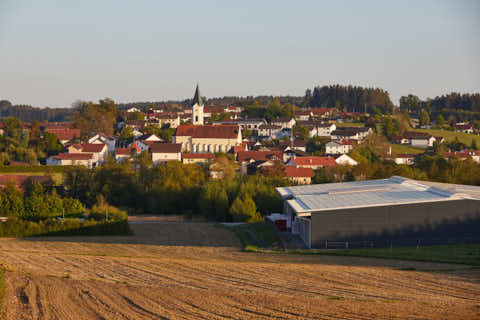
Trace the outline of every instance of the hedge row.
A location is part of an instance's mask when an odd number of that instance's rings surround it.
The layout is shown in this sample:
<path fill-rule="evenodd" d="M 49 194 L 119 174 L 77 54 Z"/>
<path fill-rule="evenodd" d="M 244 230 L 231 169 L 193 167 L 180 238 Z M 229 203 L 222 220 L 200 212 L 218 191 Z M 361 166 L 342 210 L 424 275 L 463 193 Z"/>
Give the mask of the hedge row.
<path fill-rule="evenodd" d="M 52 173 L 63 172 L 71 170 L 75 168 L 78 168 L 78 166 L 53 166 L 39 165 L 37 166 L 0 166 L 0 173 L 34 173 L 38 172 L 47 173 Z"/>
<path fill-rule="evenodd" d="M 127 221 L 126 220 L 118 221 L 102 221 L 88 220 L 82 221 L 79 219 L 65 219 L 63 222 L 56 219 L 47 219 L 36 222 L 11 217 L 5 222 L 0 222 L 0 237 L 24 237 L 47 236 L 75 236 L 112 235 L 130 235 L 133 233 Z"/>

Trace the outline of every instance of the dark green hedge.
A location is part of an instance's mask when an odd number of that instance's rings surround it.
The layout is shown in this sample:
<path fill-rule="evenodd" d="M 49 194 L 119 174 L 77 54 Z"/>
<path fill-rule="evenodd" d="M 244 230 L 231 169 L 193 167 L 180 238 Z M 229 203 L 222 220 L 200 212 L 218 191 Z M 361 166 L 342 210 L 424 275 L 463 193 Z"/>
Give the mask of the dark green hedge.
<path fill-rule="evenodd" d="M 120 221 L 100 221 L 88 220 L 82 221 L 78 219 L 66 219 L 63 221 L 59 221 L 56 219 L 47 219 L 36 222 L 10 217 L 7 222 L 0 222 L 0 237 L 23 237 L 46 236 L 78 236 L 82 235 L 86 236 L 101 235 L 130 235 L 133 233 L 126 220 Z"/>
<path fill-rule="evenodd" d="M 63 172 L 68 171 L 74 168 L 76 168 L 79 166 L 53 166 L 39 165 L 37 166 L 0 166 L 0 173 L 33 173 L 37 172 L 48 173 L 52 173 Z"/>

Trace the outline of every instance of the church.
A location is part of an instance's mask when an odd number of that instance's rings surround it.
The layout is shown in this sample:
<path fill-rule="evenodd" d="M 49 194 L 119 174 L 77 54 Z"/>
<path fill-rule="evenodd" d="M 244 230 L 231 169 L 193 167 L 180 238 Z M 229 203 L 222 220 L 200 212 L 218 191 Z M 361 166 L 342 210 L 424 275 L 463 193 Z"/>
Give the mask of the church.
<path fill-rule="evenodd" d="M 179 125 L 173 138 L 173 143 L 182 144 L 182 152 L 197 153 L 229 152 L 233 147 L 241 144 L 242 140 L 241 128 L 237 125 L 204 125 L 204 104 L 201 97 L 199 87 L 197 85 L 192 105 L 192 125 Z"/>

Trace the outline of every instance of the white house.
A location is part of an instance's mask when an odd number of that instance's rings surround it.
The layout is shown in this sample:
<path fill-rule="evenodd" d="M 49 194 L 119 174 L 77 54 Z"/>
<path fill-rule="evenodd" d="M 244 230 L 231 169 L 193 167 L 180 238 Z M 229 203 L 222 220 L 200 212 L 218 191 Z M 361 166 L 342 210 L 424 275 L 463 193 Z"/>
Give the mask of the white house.
<path fill-rule="evenodd" d="M 85 166 L 89 168 L 95 166 L 94 160 L 93 158 L 93 154 L 89 153 L 62 153 L 57 155 L 51 156 L 46 160 L 46 165 L 58 165 L 62 166 L 69 165 L 80 165 Z"/>
<path fill-rule="evenodd" d="M 107 154 L 109 150 L 107 144 L 94 144 L 86 143 L 88 144 L 83 144 L 82 147 L 81 152 L 83 153 L 92 154 L 93 156 L 93 165 L 95 166 L 100 164 L 104 161 Z"/>
<path fill-rule="evenodd" d="M 136 112 L 141 112 L 141 110 L 135 107 L 130 107 L 132 108 L 127 109 L 127 112 L 131 113 Z"/>
<path fill-rule="evenodd" d="M 287 128 L 291 129 L 295 126 L 296 122 L 294 118 L 290 118 L 286 117 L 288 118 L 278 118 L 272 119 L 272 120 L 270 124 L 272 125 L 279 126 L 283 129 L 283 128 Z"/>
<path fill-rule="evenodd" d="M 258 127 L 258 136 L 263 137 L 268 137 L 272 139 L 279 139 L 281 136 L 282 127 L 274 125 L 263 124 Z"/>
<path fill-rule="evenodd" d="M 114 152 L 115 148 L 116 141 L 114 137 L 110 137 L 102 133 L 99 133 L 88 139 L 88 143 L 91 144 L 107 144 L 108 148 L 108 151 L 112 153 Z"/>
<path fill-rule="evenodd" d="M 410 165 L 414 164 L 415 154 L 396 154 L 393 158 L 394 162 L 399 165 L 403 164 L 408 165 Z"/>
<path fill-rule="evenodd" d="M 355 166 L 359 163 L 358 162 L 346 154 L 343 154 L 335 157 L 335 162 L 340 165 L 344 165 Z"/>
<path fill-rule="evenodd" d="M 152 155 L 152 160 L 154 164 L 158 164 L 163 162 L 172 161 L 181 161 L 181 151 L 182 145 L 173 143 L 155 143 L 150 146 L 150 151 Z"/>
<path fill-rule="evenodd" d="M 344 140 L 340 140 L 342 141 L 333 141 L 329 142 L 325 145 L 326 149 L 325 153 L 334 155 L 337 154 L 346 154 L 350 152 L 353 148 L 353 146 L 351 142 Z"/>

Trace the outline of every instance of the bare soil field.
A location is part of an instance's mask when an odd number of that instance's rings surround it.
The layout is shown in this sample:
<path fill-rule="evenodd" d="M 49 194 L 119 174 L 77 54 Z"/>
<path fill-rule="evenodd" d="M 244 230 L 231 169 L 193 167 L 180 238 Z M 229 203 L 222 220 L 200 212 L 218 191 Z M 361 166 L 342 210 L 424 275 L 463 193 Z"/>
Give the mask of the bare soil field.
<path fill-rule="evenodd" d="M 480 319 L 480 270 L 468 266 L 348 257 L 245 253 L 240 251 L 240 244 L 232 232 L 207 223 L 158 222 L 133 224 L 135 236 L 10 239 L 0 239 L 0 263 L 8 270 L 5 274 L 5 293 L 0 319 L 276 319 Z"/>

